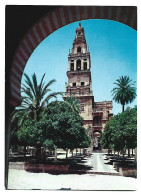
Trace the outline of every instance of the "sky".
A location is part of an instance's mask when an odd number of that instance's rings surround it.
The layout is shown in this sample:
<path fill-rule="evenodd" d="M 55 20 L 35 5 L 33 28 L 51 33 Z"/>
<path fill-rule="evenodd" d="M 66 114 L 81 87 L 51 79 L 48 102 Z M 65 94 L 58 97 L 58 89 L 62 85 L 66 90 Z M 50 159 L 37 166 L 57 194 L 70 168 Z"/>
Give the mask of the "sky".
<path fill-rule="evenodd" d="M 103 101 L 111 101 L 113 97 L 111 91 L 115 85 L 113 83 L 121 76 L 128 76 L 137 83 L 137 31 L 121 23 L 113 21 L 107 20 L 90 20 L 80 21 L 83 28 L 84 26 L 86 40 L 89 47 L 90 54 L 91 60 L 91 65 L 92 85 L 94 98 L 96 102 Z M 52 79 L 56 79 L 56 82 L 51 86 L 52 92 L 65 92 L 65 82 L 69 82 L 67 78 L 66 73 L 68 69 L 68 60 L 69 48 L 72 49 L 72 45 L 75 35 L 75 30 L 79 25 L 79 21 L 61 28 L 53 33 L 41 42 L 37 48 L 33 52 L 26 65 L 24 72 L 30 76 L 34 73 L 36 73 L 39 82 L 44 73 L 46 73 L 45 79 L 46 83 Z M 113 101 L 113 113 L 116 114 L 122 112 L 122 106 Z M 132 103 L 124 107 L 126 108 L 127 106 L 134 107 L 137 103 L 136 98 Z M 58 96 L 58 100 L 62 100 L 62 98 Z M 24 77 L 22 77 L 22 84 L 24 81 Z"/>

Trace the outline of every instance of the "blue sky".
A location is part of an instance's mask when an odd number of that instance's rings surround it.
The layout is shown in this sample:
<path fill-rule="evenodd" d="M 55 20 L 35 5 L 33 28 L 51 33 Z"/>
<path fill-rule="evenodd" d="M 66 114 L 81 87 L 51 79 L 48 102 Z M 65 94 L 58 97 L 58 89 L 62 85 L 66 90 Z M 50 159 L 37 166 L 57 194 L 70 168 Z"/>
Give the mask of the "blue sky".
<path fill-rule="evenodd" d="M 118 22 L 107 20 L 86 20 L 81 22 L 82 27 L 84 27 L 87 44 L 89 47 L 91 58 L 91 66 L 92 82 L 93 94 L 96 101 L 111 101 L 112 99 L 111 91 L 114 86 L 113 84 L 120 76 L 125 75 L 129 76 L 132 80 L 137 82 L 137 32 L 131 28 L 125 25 Z M 65 84 L 68 80 L 66 74 L 68 67 L 68 59 L 69 47 L 71 50 L 72 45 L 75 35 L 75 31 L 79 24 L 79 22 L 75 22 L 64 27 L 56 31 L 39 44 L 41 45 L 36 48 L 28 61 L 24 71 L 26 73 L 30 76 L 35 72 L 37 76 L 38 80 L 40 80 L 43 74 L 46 73 L 45 81 L 47 82 L 52 79 L 56 79 L 56 83 L 51 86 L 52 92 L 58 91 L 65 92 Z M 116 103 L 113 100 L 113 113 L 116 114 L 122 110 L 121 105 Z M 136 98 L 133 103 L 127 105 L 133 108 L 137 103 Z M 58 101 L 62 98 L 58 96 Z M 22 78 L 22 82 L 24 82 L 24 78 Z"/>

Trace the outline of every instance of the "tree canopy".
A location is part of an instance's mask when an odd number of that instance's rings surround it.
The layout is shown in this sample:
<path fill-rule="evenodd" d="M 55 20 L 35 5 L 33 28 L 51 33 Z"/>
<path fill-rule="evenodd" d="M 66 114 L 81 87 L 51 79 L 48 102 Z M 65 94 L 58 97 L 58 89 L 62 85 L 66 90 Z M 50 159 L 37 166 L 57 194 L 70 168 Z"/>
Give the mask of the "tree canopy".
<path fill-rule="evenodd" d="M 67 97 L 65 100 L 66 102 L 70 107 L 72 111 L 77 113 L 78 115 L 80 112 L 80 105 L 78 100 L 74 97 Z"/>
<path fill-rule="evenodd" d="M 64 102 L 54 101 L 56 102 L 51 102 L 48 106 L 46 110 L 46 115 L 44 115 L 44 118 L 48 118 L 48 121 L 50 121 L 50 126 L 48 127 L 49 131 L 50 139 L 54 138 L 54 143 L 58 148 L 67 149 L 65 148 L 72 149 L 80 147 L 85 147 L 89 145 L 89 139 L 83 126 L 83 120 L 81 116 L 74 111 L 72 110 L 70 110 L 70 105 L 65 102 Z M 83 141 L 83 145 L 82 143 Z"/>
<path fill-rule="evenodd" d="M 39 146 L 52 147 L 56 147 L 64 149 L 69 149 L 88 147 L 90 143 L 89 137 L 86 135 L 86 131 L 83 126 L 83 120 L 80 116 L 80 115 L 70 109 L 70 107 L 66 102 L 54 101 L 49 104 L 46 109 L 44 113 L 41 114 L 40 119 L 39 121 L 34 120 L 36 119 L 29 118 L 25 120 L 23 124 L 20 128 L 17 134 L 19 141 L 24 142 L 28 145 L 37 147 Z"/>
<path fill-rule="evenodd" d="M 36 74 L 35 73 L 32 75 L 32 79 L 26 74 L 24 74 L 25 78 L 25 83 L 27 84 L 22 84 L 22 93 L 23 95 L 21 108 L 24 110 L 28 111 L 31 117 L 37 119 L 35 120 L 39 120 L 40 115 L 43 110 L 48 104 L 50 99 L 52 98 L 56 98 L 57 96 L 58 95 L 63 93 L 57 92 L 53 92 L 52 94 L 50 87 L 56 80 L 54 79 L 51 80 L 47 83 L 44 82 L 44 79 L 45 75 L 44 73 L 38 85 Z"/>
<path fill-rule="evenodd" d="M 115 87 L 114 87 L 112 91 L 111 90 L 113 97 L 114 95 L 113 100 L 114 100 L 118 103 L 121 103 L 122 105 L 122 110 L 124 113 L 124 107 L 126 103 L 127 105 L 130 101 L 130 103 L 135 99 L 136 95 L 136 91 L 135 82 L 134 82 L 127 76 L 122 76 L 118 79 L 117 79 L 115 83 L 113 83 L 117 86 Z"/>
<path fill-rule="evenodd" d="M 54 97 L 56 98 L 58 94 L 63 95 L 59 92 L 51 93 L 50 85 L 56 81 L 54 79 L 45 84 L 44 80 L 45 74 L 43 75 L 39 85 L 35 74 L 32 75 L 32 79 L 30 79 L 28 75 L 24 73 L 25 79 L 26 84 L 22 84 L 22 90 L 23 94 L 21 106 L 14 111 L 12 118 L 12 137 L 11 144 L 13 144 L 13 141 L 16 141 L 16 145 L 32 146 L 36 147 L 37 151 L 36 152 L 36 156 L 40 158 L 41 154 L 41 146 L 46 148 L 51 149 L 61 148 L 67 151 L 69 149 L 88 147 L 90 143 L 90 139 L 87 135 L 83 126 L 83 120 L 79 114 L 80 111 L 79 106 L 79 102 L 73 97 L 67 98 L 67 100 L 62 102 L 56 101 L 50 103 L 50 99 Z"/>
<path fill-rule="evenodd" d="M 129 106 L 125 111 L 125 112 L 119 114 L 112 117 L 106 125 L 104 129 L 104 132 L 102 133 L 101 140 L 102 147 L 105 148 L 113 149 L 116 151 L 120 151 L 124 148 L 136 148 L 137 144 L 137 107 L 133 108 L 129 108 Z"/>

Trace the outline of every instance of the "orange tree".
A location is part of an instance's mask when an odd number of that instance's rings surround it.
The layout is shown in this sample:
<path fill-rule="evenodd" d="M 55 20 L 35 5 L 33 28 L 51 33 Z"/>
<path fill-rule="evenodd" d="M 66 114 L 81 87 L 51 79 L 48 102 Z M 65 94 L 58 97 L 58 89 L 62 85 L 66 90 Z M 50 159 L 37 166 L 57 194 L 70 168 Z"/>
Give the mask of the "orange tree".
<path fill-rule="evenodd" d="M 124 149 L 125 148 L 129 149 L 132 148 L 132 149 L 136 148 L 137 144 L 137 107 L 133 108 L 128 108 L 123 112 L 112 117 L 106 125 L 102 134 L 101 139 L 101 144 L 103 148 L 107 148 L 112 149 L 116 151 L 120 151 Z"/>
<path fill-rule="evenodd" d="M 24 124 L 23 125 L 18 132 L 18 136 L 19 140 L 25 140 L 27 141 L 27 145 L 29 145 L 37 147 L 47 146 L 47 147 L 51 146 L 54 148 L 60 148 L 64 149 L 64 150 L 77 148 L 81 147 L 88 147 L 90 143 L 89 137 L 86 134 L 85 130 L 83 126 L 83 120 L 81 116 L 75 112 L 73 112 L 69 105 L 65 102 L 63 102 L 55 101 L 50 103 L 42 114 L 39 121 L 34 120 L 30 119 L 25 120 Z"/>

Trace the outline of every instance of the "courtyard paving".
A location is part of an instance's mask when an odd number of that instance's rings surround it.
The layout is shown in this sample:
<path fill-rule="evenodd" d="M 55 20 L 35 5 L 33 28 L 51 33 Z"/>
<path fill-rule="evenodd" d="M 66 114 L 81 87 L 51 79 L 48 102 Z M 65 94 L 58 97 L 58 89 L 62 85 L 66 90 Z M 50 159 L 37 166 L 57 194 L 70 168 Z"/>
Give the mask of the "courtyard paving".
<path fill-rule="evenodd" d="M 90 171 L 89 169 L 89 172 L 97 172 L 110 174 L 111 172 L 111 174 L 118 173 L 114 168 L 113 166 L 108 164 L 109 161 L 106 159 L 106 155 L 103 153 L 92 153 L 91 157 L 86 157 L 85 160 L 85 165 L 90 166 L 92 167 Z"/>
<path fill-rule="evenodd" d="M 85 157 L 84 160 L 84 164 L 91 167 L 88 174 L 62 174 L 58 175 L 46 173 L 36 173 L 26 172 L 25 170 L 9 169 L 9 176 L 8 189 L 36 189 L 57 190 L 65 189 L 70 190 L 136 190 L 136 183 L 137 179 L 129 177 L 117 176 L 111 174 L 116 174 L 117 172 L 113 167 L 113 166 L 108 164 L 104 154 L 102 153 L 91 153 L 93 154 L 89 157 Z M 102 175 L 98 173 L 105 173 L 105 172 L 109 175 Z M 59 157 L 63 158 L 63 154 Z M 64 153 L 64 157 L 65 159 L 65 155 Z M 95 172 L 95 174 L 92 173 Z"/>
<path fill-rule="evenodd" d="M 11 169 L 9 171 L 9 178 L 8 189 L 36 189 L 57 190 L 65 189 L 72 190 L 136 190 L 136 179 L 127 177 L 117 176 L 107 175 L 87 174 L 80 175 L 76 174 L 72 174 L 64 175 L 65 174 L 57 175 L 53 175 L 46 173 L 30 173 L 23 170 L 19 170 Z"/>

